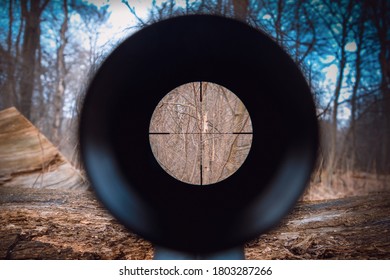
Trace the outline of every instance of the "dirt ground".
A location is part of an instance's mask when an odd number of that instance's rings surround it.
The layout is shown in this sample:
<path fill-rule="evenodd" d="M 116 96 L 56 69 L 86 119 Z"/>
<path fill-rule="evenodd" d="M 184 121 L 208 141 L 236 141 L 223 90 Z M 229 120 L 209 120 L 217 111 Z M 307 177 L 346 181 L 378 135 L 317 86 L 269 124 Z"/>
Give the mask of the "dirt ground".
<path fill-rule="evenodd" d="M 129 232 L 112 217 L 99 203 L 91 191 L 63 191 L 46 189 L 16 188 L 0 187 L 0 259 L 153 259 L 153 245 Z M 245 254 L 247 259 L 390 259 L 390 191 L 363 196 L 316 202 L 300 202 L 291 213 L 282 221 L 278 227 L 245 245 Z"/>
<path fill-rule="evenodd" d="M 246 245 L 246 255 L 248 259 L 390 259 L 390 192 L 383 193 L 373 193 L 369 195 L 339 199 L 310 202 L 300 202 L 294 209 L 291 214 L 284 219 L 277 228 L 253 241 Z"/>
<path fill-rule="evenodd" d="M 42 189 L 29 189 L 7 188 L 2 187 L 0 191 L 0 259 L 148 259 L 152 258 L 152 246 L 148 243 L 129 232 L 112 217 L 97 201 L 92 192 L 86 191 L 65 191 Z"/>

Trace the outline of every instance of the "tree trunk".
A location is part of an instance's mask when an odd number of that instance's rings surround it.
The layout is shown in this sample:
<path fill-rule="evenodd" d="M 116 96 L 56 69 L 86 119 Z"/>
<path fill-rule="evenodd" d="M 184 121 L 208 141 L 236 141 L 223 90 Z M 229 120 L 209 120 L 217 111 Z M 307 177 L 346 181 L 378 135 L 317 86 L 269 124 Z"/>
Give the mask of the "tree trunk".
<path fill-rule="evenodd" d="M 389 9 L 387 0 L 379 0 L 377 1 L 366 1 L 370 6 L 372 14 L 372 19 L 377 32 L 377 38 L 380 48 L 378 59 L 380 65 L 381 73 L 380 89 L 382 97 L 381 115 L 382 129 L 383 133 L 382 136 L 383 138 L 381 144 L 381 158 L 377 161 L 381 172 L 389 172 L 390 168 L 390 116 L 390 61 L 390 46 L 388 38 L 388 27 L 389 29 L 388 12 Z"/>
<path fill-rule="evenodd" d="M 248 10 L 249 6 L 249 0 L 233 0 L 233 4 L 234 14 L 235 18 L 245 22 L 247 21 Z"/>
<path fill-rule="evenodd" d="M 343 79 L 346 62 L 345 51 L 344 49 L 345 43 L 343 39 L 343 46 L 341 52 L 341 56 L 339 66 L 339 73 L 337 79 L 336 86 L 333 97 L 332 119 L 331 136 L 330 153 L 328 161 L 328 175 L 332 176 L 334 169 L 337 168 L 337 147 L 338 125 L 338 117 L 337 119 L 338 114 L 339 98 L 340 97 Z"/>
<path fill-rule="evenodd" d="M 21 6 L 22 14 L 25 20 L 22 51 L 21 56 L 22 60 L 22 64 L 20 84 L 20 92 L 21 102 L 20 107 L 22 112 L 27 118 L 31 118 L 31 111 L 34 88 L 35 75 L 38 47 L 40 43 L 40 17 L 49 0 L 45 0 L 42 5 L 40 5 L 41 1 L 31 0 L 21 0 Z"/>
<path fill-rule="evenodd" d="M 276 40 L 283 48 L 284 42 L 284 36 L 282 26 L 282 17 L 284 13 L 284 0 L 278 0 L 277 5 L 277 12 L 275 26 L 276 36 Z"/>
<path fill-rule="evenodd" d="M 295 6 L 294 16 L 295 28 L 296 33 L 295 42 L 295 53 L 294 58 L 295 62 L 299 62 L 300 58 L 300 34 L 301 36 L 300 27 L 301 23 L 300 17 L 300 13 L 302 1 L 300 0 L 298 0 Z"/>
<path fill-rule="evenodd" d="M 7 63 L 6 69 L 7 77 L 5 82 L 4 101 L 4 107 L 6 108 L 15 105 L 15 92 L 13 91 L 15 87 L 15 56 L 12 52 L 12 44 L 13 24 L 14 20 L 13 13 L 13 1 L 11 0 L 9 3 L 8 13 L 9 19 L 9 23 L 8 21 L 9 27 L 7 37 L 6 63 Z"/>
<path fill-rule="evenodd" d="M 344 72 L 347 61 L 346 52 L 345 48 L 347 41 L 347 37 L 349 29 L 349 22 L 352 9 L 353 5 L 353 0 L 349 0 L 347 10 L 345 15 L 343 15 L 341 36 L 339 44 L 340 51 L 340 55 L 338 69 L 338 75 L 336 83 L 335 90 L 333 96 L 333 105 L 331 118 L 332 124 L 331 131 L 331 135 L 330 152 L 327 165 L 327 171 L 329 177 L 332 178 L 334 170 L 338 167 L 338 158 L 337 154 L 338 148 L 337 142 L 338 132 L 338 115 L 339 99 L 341 92 L 343 82 L 344 78 Z M 331 179 L 329 183 L 332 183 Z M 332 28 L 331 26 L 328 28 Z"/>
<path fill-rule="evenodd" d="M 67 39 L 66 34 L 68 27 L 68 5 L 67 0 L 63 0 L 64 12 L 64 18 L 61 26 L 60 33 L 60 44 L 57 50 L 57 60 L 56 64 L 57 80 L 56 92 L 54 98 L 54 121 L 52 129 L 52 137 L 54 144 L 58 144 L 60 137 L 59 137 L 63 116 L 63 111 L 64 97 L 66 85 L 65 82 L 66 70 L 65 57 L 64 53 L 67 43 Z"/>
<path fill-rule="evenodd" d="M 350 137 L 350 153 L 352 165 L 351 167 L 353 171 L 357 168 L 356 161 L 356 136 L 357 138 L 356 132 L 356 128 L 357 106 L 357 96 L 360 85 L 361 73 L 361 54 L 363 46 L 363 41 L 365 30 L 366 13 L 366 9 L 365 5 L 361 5 L 362 12 L 358 26 L 356 42 L 357 42 L 356 56 L 355 63 L 355 83 L 353 84 L 351 102 L 351 115 L 350 132 L 351 130 Z"/>
<path fill-rule="evenodd" d="M 380 162 L 380 172 L 390 172 L 390 101 L 390 47 L 388 35 L 388 23 L 389 21 L 387 17 L 388 3 L 386 0 L 382 0 L 378 6 L 378 11 L 379 15 L 377 27 L 378 31 L 378 37 L 380 45 L 379 61 L 381 70 L 381 90 L 383 102 L 382 104 L 383 124 L 382 158 Z"/>

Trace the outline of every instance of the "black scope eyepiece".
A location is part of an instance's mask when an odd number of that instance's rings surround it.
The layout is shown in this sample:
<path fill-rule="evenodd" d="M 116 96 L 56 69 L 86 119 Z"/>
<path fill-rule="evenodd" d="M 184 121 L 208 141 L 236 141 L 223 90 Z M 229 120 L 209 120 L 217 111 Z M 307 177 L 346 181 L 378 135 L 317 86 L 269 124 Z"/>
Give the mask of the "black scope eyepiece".
<path fill-rule="evenodd" d="M 223 17 L 207 15 L 193 15 L 173 18 L 150 25 L 132 35 L 117 47 L 104 61 L 89 85 L 82 109 L 79 130 L 81 157 L 92 186 L 100 199 L 112 214 L 130 230 L 161 247 L 193 254 L 210 254 L 239 246 L 272 228 L 290 211 L 305 189 L 315 164 L 318 145 L 318 131 L 315 107 L 310 89 L 299 68 L 284 50 L 264 33 L 241 22 Z M 180 181 L 167 174 L 161 167 L 153 155 L 149 142 L 149 125 L 155 107 L 164 96 L 173 89 L 185 83 L 205 81 L 221 85 L 235 93 L 245 105 L 251 117 L 253 136 L 251 149 L 245 161 L 238 171 L 224 180 L 208 186 L 194 186 Z"/>

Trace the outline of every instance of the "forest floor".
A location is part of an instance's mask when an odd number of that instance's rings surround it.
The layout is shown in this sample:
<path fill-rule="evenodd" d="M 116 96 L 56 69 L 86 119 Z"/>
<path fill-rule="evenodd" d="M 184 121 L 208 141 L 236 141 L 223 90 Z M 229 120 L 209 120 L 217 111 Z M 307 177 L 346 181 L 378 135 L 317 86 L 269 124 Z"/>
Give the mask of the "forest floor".
<path fill-rule="evenodd" d="M 151 259 L 153 255 L 153 246 L 148 242 L 128 231 L 111 216 L 97 200 L 92 192 L 85 190 L 70 190 L 64 191 L 44 189 L 0 187 L 0 259 Z M 246 244 L 245 253 L 247 259 L 390 259 L 390 191 L 362 196 L 312 202 L 299 202 L 290 214 L 281 221 L 278 227 Z"/>
<path fill-rule="evenodd" d="M 152 259 L 154 254 L 152 244 L 133 234 L 116 221 L 104 208 L 89 189 L 82 173 L 73 167 L 54 145 L 14 108 L 0 111 L 0 259 Z M 336 177 L 334 186 L 329 188 L 320 183 L 311 186 L 289 215 L 282 220 L 277 227 L 253 240 L 245 245 L 245 254 L 247 259 L 390 259 L 390 186 L 389 177 L 374 177 L 368 174 L 345 174 Z"/>

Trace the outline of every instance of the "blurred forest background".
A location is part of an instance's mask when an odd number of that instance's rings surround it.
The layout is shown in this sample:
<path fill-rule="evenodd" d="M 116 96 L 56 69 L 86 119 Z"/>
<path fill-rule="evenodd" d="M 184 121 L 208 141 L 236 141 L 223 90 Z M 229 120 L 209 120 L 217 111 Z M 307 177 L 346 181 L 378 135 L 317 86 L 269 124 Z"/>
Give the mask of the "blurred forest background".
<path fill-rule="evenodd" d="M 14 106 L 36 125 L 70 160 L 77 164 L 77 129 L 78 115 L 84 91 L 89 79 L 106 55 L 127 36 L 146 25 L 171 16 L 198 13 L 217 14 L 236 18 L 264 31 L 289 53 L 302 70 L 313 92 L 317 105 L 317 114 L 321 129 L 321 146 L 317 168 L 306 198 L 311 199 L 346 196 L 352 194 L 361 194 L 390 187 L 390 3 L 386 0 L 218 0 L 165 0 L 112 1 L 54 0 L 0 0 L 0 110 Z M 120 16 L 123 25 L 116 24 Z"/>

